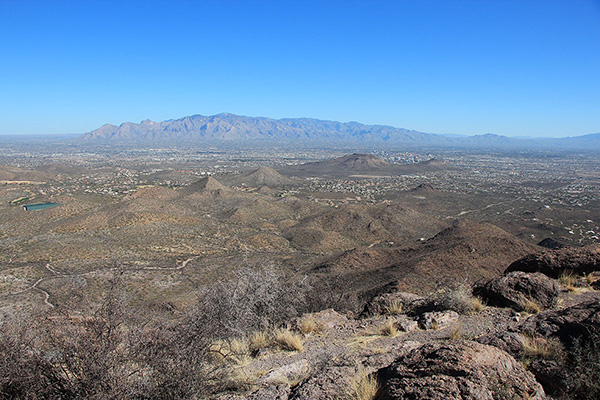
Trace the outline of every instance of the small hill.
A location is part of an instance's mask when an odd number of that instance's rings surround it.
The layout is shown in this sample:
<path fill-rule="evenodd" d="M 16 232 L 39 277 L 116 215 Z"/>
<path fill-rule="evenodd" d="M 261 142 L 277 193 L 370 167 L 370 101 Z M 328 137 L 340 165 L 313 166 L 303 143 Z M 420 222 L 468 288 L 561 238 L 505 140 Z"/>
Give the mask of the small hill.
<path fill-rule="evenodd" d="M 330 252 L 344 250 L 357 246 L 368 245 L 384 241 L 400 242 L 410 240 L 415 240 L 422 234 L 433 234 L 443 226 L 438 220 L 402 206 L 396 203 L 385 205 L 368 206 L 356 204 L 344 205 L 338 208 L 331 208 L 316 214 L 308 216 L 302 219 L 295 225 L 284 231 L 284 236 L 296 247 L 305 250 Z M 327 242 L 322 238 L 328 238 Z"/>
<path fill-rule="evenodd" d="M 182 190 L 182 192 L 188 195 L 195 194 L 210 194 L 219 195 L 231 190 L 214 178 L 207 176 L 191 184 Z"/>
<path fill-rule="evenodd" d="M 352 177 L 356 178 L 365 177 L 389 176 L 422 173 L 452 168 L 440 160 L 430 160 L 422 162 L 410 164 L 392 164 L 372 154 L 356 154 L 346 155 L 338 158 L 316 162 L 312 162 L 294 166 L 289 166 L 281 169 L 281 172 L 287 175 L 300 176 L 323 176 L 337 178 Z"/>
<path fill-rule="evenodd" d="M 417 194 L 424 194 L 437 192 L 437 189 L 436 189 L 431 185 L 427 183 L 424 183 L 412 189 L 411 190 L 412 193 Z"/>

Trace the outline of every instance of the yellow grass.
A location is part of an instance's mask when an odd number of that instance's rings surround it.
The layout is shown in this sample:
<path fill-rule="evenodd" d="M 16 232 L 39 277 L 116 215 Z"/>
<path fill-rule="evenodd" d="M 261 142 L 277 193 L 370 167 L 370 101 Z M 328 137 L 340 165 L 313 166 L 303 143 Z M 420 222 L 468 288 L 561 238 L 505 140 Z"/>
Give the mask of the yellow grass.
<path fill-rule="evenodd" d="M 390 303 L 385 306 L 385 313 L 388 315 L 395 315 L 402 314 L 403 312 L 403 304 L 397 300 L 392 300 Z"/>
<path fill-rule="evenodd" d="M 312 316 L 306 316 L 301 318 L 298 322 L 298 328 L 303 334 L 307 334 L 315 332 L 319 332 L 323 329 L 323 325 Z"/>
<path fill-rule="evenodd" d="M 272 340 L 270 336 L 267 332 L 263 331 L 256 331 L 249 337 L 249 346 L 250 350 L 254 353 L 264 348 L 270 347 Z"/>
<path fill-rule="evenodd" d="M 452 330 L 449 337 L 450 340 L 457 340 L 461 338 L 462 336 L 462 326 L 458 325 L 456 325 Z"/>
<path fill-rule="evenodd" d="M 543 310 L 541 306 L 531 299 L 526 297 L 522 297 L 521 302 L 521 306 L 523 310 L 527 313 L 531 314 L 535 314 L 539 313 Z"/>
<path fill-rule="evenodd" d="M 303 345 L 303 340 L 301 336 L 289 330 L 289 328 L 278 330 L 275 335 L 275 342 L 281 349 L 289 351 L 298 351 L 300 352 L 304 350 Z"/>
<path fill-rule="evenodd" d="M 474 296 L 470 298 L 470 305 L 473 313 L 474 312 L 479 312 L 483 310 L 485 306 L 484 306 L 483 302 L 480 297 Z"/>
<path fill-rule="evenodd" d="M 559 279 L 559 283 L 563 286 L 569 291 L 573 292 L 576 291 L 575 282 L 576 284 L 577 278 L 573 273 L 569 271 L 565 271 L 560 275 Z"/>
<path fill-rule="evenodd" d="M 394 337 L 398 335 L 398 330 L 395 325 L 395 321 L 393 319 L 389 319 L 383 326 L 380 331 L 382 335 L 387 336 Z"/>
<path fill-rule="evenodd" d="M 562 346 L 558 340 L 556 339 L 539 338 L 527 333 L 523 333 L 523 351 L 525 356 L 547 358 L 555 358 L 562 353 Z"/>
<path fill-rule="evenodd" d="M 379 383 L 374 375 L 367 375 L 359 374 L 359 376 L 352 381 L 349 388 L 347 396 L 349 400 L 373 400 L 377 394 L 379 390 Z"/>

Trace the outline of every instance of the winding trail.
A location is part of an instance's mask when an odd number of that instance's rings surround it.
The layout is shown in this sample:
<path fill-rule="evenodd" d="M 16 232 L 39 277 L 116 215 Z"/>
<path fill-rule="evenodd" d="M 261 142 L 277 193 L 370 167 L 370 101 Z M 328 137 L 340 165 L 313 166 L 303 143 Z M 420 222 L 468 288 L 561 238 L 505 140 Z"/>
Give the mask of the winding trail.
<path fill-rule="evenodd" d="M 46 263 L 44 267 L 53 274 L 52 276 L 39 278 L 30 286 L 17 292 L 0 294 L 0 296 L 16 296 L 32 290 L 36 290 L 45 296 L 43 302 L 48 306 L 52 308 L 56 308 L 50 301 L 50 294 L 45 290 L 37 286 L 40 284 L 51 279 L 64 278 L 69 278 L 78 277 L 85 279 L 83 276 L 92 274 L 99 271 L 100 269 L 89 271 L 79 274 L 64 274 L 59 272 L 54 269 L 50 263 Z M 185 260 L 179 265 L 175 267 L 143 267 L 140 269 L 147 270 L 179 271 L 183 269 L 192 261 L 199 258 L 201 256 L 192 256 Z M 109 268 L 109 270 L 115 270 L 120 268 L 116 267 L 114 268 Z M 106 271 L 106 269 L 102 269 L 100 270 Z M 130 269 L 134 271 L 134 268 Z"/>

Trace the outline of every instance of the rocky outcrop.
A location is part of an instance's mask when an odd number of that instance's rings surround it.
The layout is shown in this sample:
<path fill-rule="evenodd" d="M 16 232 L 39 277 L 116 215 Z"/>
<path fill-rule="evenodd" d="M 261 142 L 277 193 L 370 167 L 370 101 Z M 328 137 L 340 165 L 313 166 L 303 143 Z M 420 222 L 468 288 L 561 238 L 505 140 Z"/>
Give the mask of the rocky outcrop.
<path fill-rule="evenodd" d="M 486 301 L 488 305 L 503 307 L 510 307 L 516 310 L 524 310 L 524 300 L 529 299 L 545 309 L 553 307 L 556 303 L 559 292 L 558 286 L 555 281 L 540 273 L 527 273 L 519 271 L 515 271 L 492 279 L 481 285 L 476 286 L 473 293 Z"/>
<path fill-rule="evenodd" d="M 577 342 L 582 342 L 597 340 L 600 336 L 600 301 L 597 299 L 577 304 L 566 309 L 547 311 L 533 316 L 524 321 L 521 327 L 522 330 L 538 337 L 554 337 L 559 339 L 568 348 Z"/>
<path fill-rule="evenodd" d="M 506 270 L 506 272 L 518 271 L 531 272 L 540 272 L 552 278 L 557 278 L 564 273 L 572 273 L 577 275 L 586 274 L 591 272 L 600 270 L 600 244 L 594 244 L 579 248 L 567 248 L 555 250 L 548 250 L 526 256 L 512 263 Z"/>
<path fill-rule="evenodd" d="M 525 370 L 523 366 L 508 354 L 497 348 L 470 341 L 460 341 L 448 343 L 428 343 L 408 354 L 400 357 L 388 367 L 382 369 L 377 373 L 381 386 L 378 399 L 384 400 L 409 399 L 429 399 L 433 400 L 464 399 L 492 400 L 510 395 L 514 398 L 546 399 L 544 391 L 533 375 Z"/>

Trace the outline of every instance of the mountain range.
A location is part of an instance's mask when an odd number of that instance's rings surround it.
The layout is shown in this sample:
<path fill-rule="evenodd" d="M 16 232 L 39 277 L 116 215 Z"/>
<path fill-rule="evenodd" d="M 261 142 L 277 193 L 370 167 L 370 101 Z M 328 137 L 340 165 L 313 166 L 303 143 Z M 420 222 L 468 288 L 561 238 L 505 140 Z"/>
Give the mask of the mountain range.
<path fill-rule="evenodd" d="M 347 123 L 306 118 L 291 118 L 277 119 L 242 116 L 226 113 L 210 116 L 196 115 L 159 122 L 145 120 L 138 124 L 129 122 L 118 125 L 106 124 L 99 128 L 80 136 L 79 142 L 107 142 L 138 141 L 142 142 L 173 141 L 197 142 L 208 141 L 265 141 L 287 143 L 325 143 L 386 144 L 412 146 L 490 148 L 519 148 L 600 149 L 600 133 L 564 138 L 514 138 L 493 134 L 470 136 L 435 134 L 382 125 L 366 125 L 356 122 Z"/>

